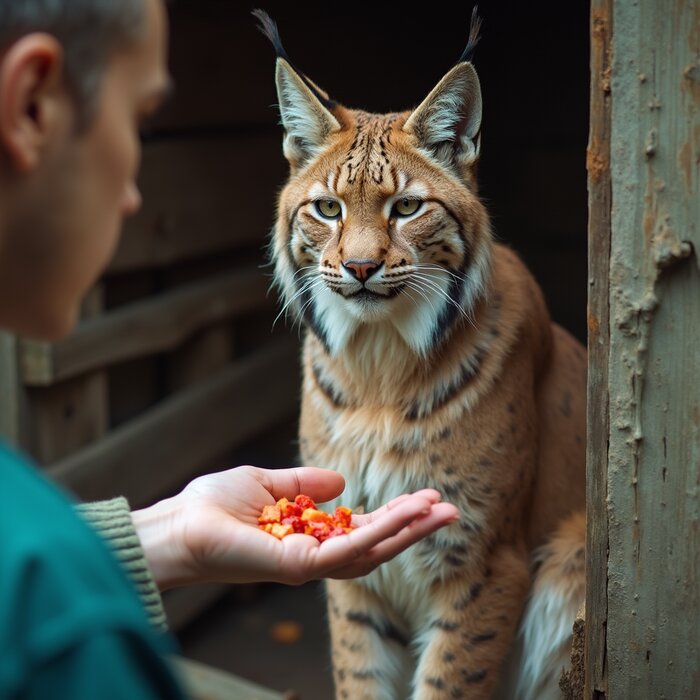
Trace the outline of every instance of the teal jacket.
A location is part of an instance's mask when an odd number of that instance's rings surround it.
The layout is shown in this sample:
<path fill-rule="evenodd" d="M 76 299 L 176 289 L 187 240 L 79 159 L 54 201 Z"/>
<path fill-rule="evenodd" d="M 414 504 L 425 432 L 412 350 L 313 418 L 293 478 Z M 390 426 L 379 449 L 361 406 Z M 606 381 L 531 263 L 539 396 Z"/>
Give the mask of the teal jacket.
<path fill-rule="evenodd" d="M 58 700 L 179 699 L 184 697 L 170 670 L 166 655 L 174 650 L 173 640 L 153 627 L 135 588 L 105 541 L 79 516 L 71 500 L 21 457 L 0 444 L 0 699 L 45 700 L 52 697 Z"/>

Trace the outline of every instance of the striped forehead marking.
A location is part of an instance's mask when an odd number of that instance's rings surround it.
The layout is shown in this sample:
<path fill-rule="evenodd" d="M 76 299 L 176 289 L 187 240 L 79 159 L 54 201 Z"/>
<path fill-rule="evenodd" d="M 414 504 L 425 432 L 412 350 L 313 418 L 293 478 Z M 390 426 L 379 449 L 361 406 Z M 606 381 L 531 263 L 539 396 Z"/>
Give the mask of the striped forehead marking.
<path fill-rule="evenodd" d="M 348 185 L 353 185 L 359 180 L 361 186 L 371 181 L 376 184 L 381 184 L 386 176 L 393 179 L 387 148 L 390 143 L 390 137 L 393 123 L 399 118 L 397 114 L 378 116 L 361 113 L 357 115 L 355 136 L 341 167 L 341 173 Z"/>

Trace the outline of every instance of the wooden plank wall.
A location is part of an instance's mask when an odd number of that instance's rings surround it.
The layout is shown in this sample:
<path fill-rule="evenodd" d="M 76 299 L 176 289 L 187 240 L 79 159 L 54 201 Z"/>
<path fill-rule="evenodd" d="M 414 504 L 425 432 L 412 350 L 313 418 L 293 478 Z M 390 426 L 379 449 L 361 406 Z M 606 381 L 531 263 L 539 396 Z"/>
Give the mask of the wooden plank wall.
<path fill-rule="evenodd" d="M 608 42 L 610 105 L 593 115 L 600 130 L 609 114 L 609 133 L 597 150 L 605 167 L 609 161 L 610 198 L 598 198 L 598 225 L 604 227 L 608 217 L 610 246 L 591 250 L 602 276 L 593 288 L 592 307 L 609 312 L 608 378 L 593 376 L 590 399 L 609 410 L 591 430 L 589 477 L 604 502 L 593 504 L 595 516 L 604 519 L 600 527 L 590 527 L 589 556 L 597 558 L 607 549 L 607 557 L 595 562 L 604 570 L 597 575 L 589 570 L 589 585 L 601 588 L 589 593 L 589 604 L 597 605 L 595 626 L 589 630 L 587 698 L 697 698 L 700 675 L 700 399 L 700 266 L 700 1 L 667 4 L 646 0 L 615 0 L 595 3 L 594 10 L 606 25 L 604 43 Z M 602 436 L 600 430 L 607 429 L 607 454 Z M 593 193 L 604 194 L 594 181 Z"/>

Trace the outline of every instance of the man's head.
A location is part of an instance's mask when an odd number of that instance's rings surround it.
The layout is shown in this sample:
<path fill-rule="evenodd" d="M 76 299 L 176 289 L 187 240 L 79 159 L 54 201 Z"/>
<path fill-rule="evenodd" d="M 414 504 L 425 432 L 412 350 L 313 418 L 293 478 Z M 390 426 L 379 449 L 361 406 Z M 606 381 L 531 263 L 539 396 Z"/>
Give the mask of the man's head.
<path fill-rule="evenodd" d="M 137 41 L 144 33 L 144 0 L 35 0 L 0 0 L 0 54 L 19 38 L 27 34 L 43 32 L 51 35 L 59 42 L 63 50 L 64 77 L 67 85 L 73 92 L 82 121 L 87 121 L 94 103 L 104 69 L 111 55 L 120 48 Z"/>
<path fill-rule="evenodd" d="M 49 339 L 60 337 L 74 326 L 81 298 L 103 270 L 115 249 L 123 217 L 136 211 L 140 201 L 135 181 L 140 156 L 139 123 L 158 107 L 168 86 L 166 63 L 166 22 L 162 0 L 0 0 L 0 327 L 25 335 Z"/>

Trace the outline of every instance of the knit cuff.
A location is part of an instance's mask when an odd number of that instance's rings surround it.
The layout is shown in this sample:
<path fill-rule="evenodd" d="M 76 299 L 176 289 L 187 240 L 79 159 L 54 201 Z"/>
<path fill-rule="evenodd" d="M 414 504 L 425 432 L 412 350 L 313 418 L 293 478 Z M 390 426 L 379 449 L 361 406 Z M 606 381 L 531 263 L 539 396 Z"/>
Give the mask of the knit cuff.
<path fill-rule="evenodd" d="M 76 510 L 100 536 L 104 539 L 131 580 L 139 595 L 153 627 L 160 631 L 167 631 L 167 622 L 160 593 L 151 574 L 139 539 L 134 526 L 127 500 L 123 496 L 111 500 L 77 504 Z"/>

